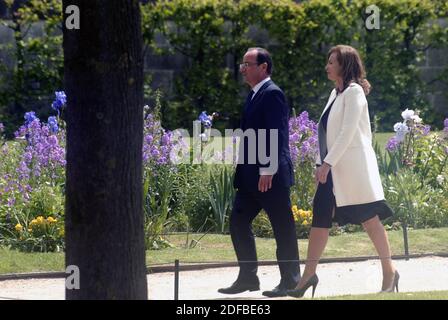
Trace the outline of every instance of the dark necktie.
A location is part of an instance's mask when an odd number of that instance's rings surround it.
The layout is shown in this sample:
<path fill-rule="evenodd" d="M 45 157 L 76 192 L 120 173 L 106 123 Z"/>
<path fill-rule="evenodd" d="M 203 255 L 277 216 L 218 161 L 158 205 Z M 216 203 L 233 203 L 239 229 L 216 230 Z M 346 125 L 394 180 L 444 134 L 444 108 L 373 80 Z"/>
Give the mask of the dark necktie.
<path fill-rule="evenodd" d="M 246 99 L 245 106 L 245 110 L 247 110 L 251 101 L 252 97 L 254 93 L 254 92 L 255 91 L 251 90 L 248 95 Z"/>

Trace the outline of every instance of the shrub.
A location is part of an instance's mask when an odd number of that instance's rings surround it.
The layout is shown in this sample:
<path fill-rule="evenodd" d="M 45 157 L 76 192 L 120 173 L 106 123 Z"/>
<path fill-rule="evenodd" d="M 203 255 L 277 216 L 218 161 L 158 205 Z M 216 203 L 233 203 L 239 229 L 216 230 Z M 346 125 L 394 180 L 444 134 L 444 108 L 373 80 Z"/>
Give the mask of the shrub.
<path fill-rule="evenodd" d="M 47 252 L 62 251 L 64 248 L 64 226 L 58 217 L 60 216 L 49 216 L 45 218 L 44 216 L 38 216 L 28 221 L 26 214 L 21 216 L 17 216 L 12 220 L 16 222 L 13 228 L 6 229 L 5 226 L 1 227 L 4 235 L 7 235 L 2 241 L 4 245 L 8 246 L 12 249 L 16 249 L 27 252 Z"/>
<path fill-rule="evenodd" d="M 232 126 L 237 123 L 238 114 L 244 98 L 240 95 L 238 62 L 248 47 L 265 46 L 272 52 L 274 63 L 274 79 L 285 92 L 290 106 L 300 111 L 307 110 L 313 120 L 318 117 L 330 91 L 331 85 L 323 71 L 329 47 L 340 43 L 349 44 L 358 48 L 364 58 L 369 79 L 373 86 L 369 101 L 370 111 L 381 119 L 378 130 L 384 130 L 393 124 L 393 117 L 402 105 L 413 107 L 424 105 L 423 111 L 429 124 L 436 124 L 441 115 L 424 103 L 430 89 L 420 80 L 418 67 L 425 59 L 427 49 L 447 46 L 446 36 L 447 28 L 433 22 L 447 17 L 446 5 L 443 1 L 413 0 L 400 1 L 384 0 L 375 3 L 381 10 L 381 26 L 379 30 L 367 30 L 363 24 L 367 16 L 364 10 L 372 3 L 366 0 L 358 1 L 311 0 L 307 1 L 242 0 L 237 2 L 230 0 L 176 0 L 172 1 L 160 1 L 142 6 L 144 38 L 146 44 L 156 53 L 172 58 L 174 53 L 181 55 L 187 62 L 187 67 L 175 77 L 173 103 L 167 106 L 164 121 L 168 127 L 186 127 L 198 113 L 206 108 L 228 114 Z M 156 42 L 156 34 L 161 35 L 165 41 L 160 48 Z"/>

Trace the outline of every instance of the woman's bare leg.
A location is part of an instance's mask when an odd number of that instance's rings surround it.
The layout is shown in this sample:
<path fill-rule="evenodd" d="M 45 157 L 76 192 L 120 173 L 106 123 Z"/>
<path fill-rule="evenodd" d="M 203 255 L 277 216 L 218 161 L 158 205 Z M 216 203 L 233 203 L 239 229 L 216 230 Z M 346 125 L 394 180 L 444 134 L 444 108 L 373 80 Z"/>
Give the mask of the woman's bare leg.
<path fill-rule="evenodd" d="M 391 255 L 391 251 L 389 242 L 388 237 L 383 225 L 377 216 L 373 217 L 375 218 L 370 219 L 362 224 L 365 230 L 369 236 L 375 247 L 380 259 L 382 268 L 383 278 L 383 288 L 388 287 L 394 279 L 395 269 L 392 263 Z"/>
<path fill-rule="evenodd" d="M 329 234 L 329 228 L 320 228 L 312 227 L 310 231 L 307 254 L 307 258 L 304 271 L 300 281 L 296 288 L 300 288 L 305 285 L 309 278 L 315 274 L 321 256 L 326 246 L 328 240 Z"/>

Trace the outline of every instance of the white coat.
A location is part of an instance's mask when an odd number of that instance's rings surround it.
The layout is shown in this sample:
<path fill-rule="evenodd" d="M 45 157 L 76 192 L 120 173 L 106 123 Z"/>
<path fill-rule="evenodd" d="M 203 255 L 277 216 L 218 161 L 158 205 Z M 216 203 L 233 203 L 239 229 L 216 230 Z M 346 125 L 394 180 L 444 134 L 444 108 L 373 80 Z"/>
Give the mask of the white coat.
<path fill-rule="evenodd" d="M 328 152 L 323 161 L 330 164 L 333 181 L 333 190 L 338 207 L 361 204 L 384 200 L 384 195 L 376 157 L 372 144 L 372 137 L 367 100 L 361 85 L 353 83 L 337 96 L 335 88 L 331 93 L 330 97 L 322 114 L 323 115 L 331 103 L 336 98 L 328 117 L 326 137 L 319 135 L 319 144 L 326 144 Z M 315 163 L 321 164 L 320 154 Z M 319 121 L 319 125 L 323 127 Z"/>

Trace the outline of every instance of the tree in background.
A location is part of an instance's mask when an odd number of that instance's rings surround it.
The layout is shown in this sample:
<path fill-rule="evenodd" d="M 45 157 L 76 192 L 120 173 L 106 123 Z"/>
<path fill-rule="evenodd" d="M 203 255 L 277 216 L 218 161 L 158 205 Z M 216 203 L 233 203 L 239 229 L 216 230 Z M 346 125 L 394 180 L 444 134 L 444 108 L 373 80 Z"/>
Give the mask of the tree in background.
<path fill-rule="evenodd" d="M 5 53 L 0 56 L 0 121 L 5 124 L 7 133 L 10 138 L 14 129 L 23 122 L 23 114 L 32 109 L 41 113 L 45 113 L 47 107 L 51 102 L 53 91 L 62 89 L 63 66 L 61 20 L 61 12 L 62 4 L 60 0 L 30 0 L 26 1 L 8 0 L 6 4 L 11 16 L 10 20 L 0 19 L 0 23 L 12 31 L 13 42 L 0 45 L 0 49 Z"/>
<path fill-rule="evenodd" d="M 63 0 L 63 6 L 78 5 L 80 12 L 80 29 L 69 30 L 64 27 L 64 51 L 65 85 L 67 96 L 67 164 L 66 195 L 66 265 L 77 265 L 80 271 L 80 290 L 66 290 L 66 299 L 147 299 L 147 291 L 142 203 L 143 81 L 142 39 L 139 2 L 135 0 L 112 1 L 108 0 Z"/>

